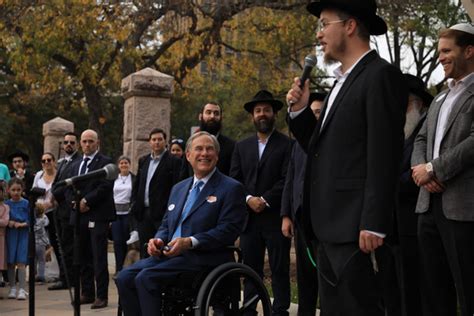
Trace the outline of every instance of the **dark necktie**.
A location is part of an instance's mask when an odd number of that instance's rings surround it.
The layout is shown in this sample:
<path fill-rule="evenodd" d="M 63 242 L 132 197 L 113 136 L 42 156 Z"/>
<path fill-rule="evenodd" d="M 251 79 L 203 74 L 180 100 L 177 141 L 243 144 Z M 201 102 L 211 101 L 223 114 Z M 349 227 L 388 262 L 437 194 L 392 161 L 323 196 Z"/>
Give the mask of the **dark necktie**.
<path fill-rule="evenodd" d="M 176 229 L 173 235 L 172 239 L 174 239 L 178 237 L 181 237 L 181 231 L 182 223 L 188 214 L 195 202 L 200 192 L 201 188 L 204 183 L 203 181 L 199 180 L 200 181 L 196 182 L 193 188 L 190 193 L 189 193 L 180 218 L 179 224 Z"/>
<path fill-rule="evenodd" d="M 87 157 L 86 156 L 83 160 L 83 162 L 80 170 L 79 175 L 82 175 L 86 173 L 88 162 L 91 159 Z"/>

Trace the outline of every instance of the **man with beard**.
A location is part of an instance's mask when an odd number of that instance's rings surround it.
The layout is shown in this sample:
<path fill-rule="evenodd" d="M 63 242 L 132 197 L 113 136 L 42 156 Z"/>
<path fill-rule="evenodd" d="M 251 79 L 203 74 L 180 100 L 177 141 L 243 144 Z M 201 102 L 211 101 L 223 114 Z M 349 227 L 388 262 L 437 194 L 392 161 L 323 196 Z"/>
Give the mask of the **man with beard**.
<path fill-rule="evenodd" d="M 58 254 L 59 270 L 59 281 L 48 287 L 48 290 L 59 290 L 69 288 L 73 279 L 73 255 L 74 231 L 73 227 L 70 223 L 72 196 L 64 196 L 59 194 L 58 206 L 54 214 L 58 229 L 56 232 L 62 249 L 62 253 L 56 248 L 51 240 L 55 253 Z M 70 172 L 69 170 L 73 163 L 82 158 L 78 152 L 78 138 L 75 133 L 69 132 L 64 135 L 64 139 L 62 145 L 66 156 L 58 161 L 58 167 L 56 176 L 53 186 L 53 195 L 59 193 L 54 187 L 54 183 L 63 180 L 67 178 Z M 67 276 L 64 268 L 65 267 L 67 271 Z M 49 225 L 54 226 L 54 222 Z"/>
<path fill-rule="evenodd" d="M 202 107 L 199 117 L 200 126 L 199 131 L 205 131 L 217 137 L 220 146 L 220 150 L 217 165 L 220 172 L 228 176 L 229 174 L 233 150 L 234 152 L 235 141 L 226 136 L 221 133 L 222 125 L 222 111 L 220 106 L 215 102 L 209 102 Z M 192 166 L 184 159 L 180 177 L 180 179 L 184 179 L 193 175 Z"/>
<path fill-rule="evenodd" d="M 9 161 L 10 161 L 12 166 L 12 170 L 10 170 L 10 178 L 17 178 L 23 181 L 25 185 L 25 189 L 22 194 L 27 197 L 32 187 L 33 181 L 35 176 L 28 167 L 29 157 L 28 155 L 20 150 L 18 150 L 8 156 Z"/>
<path fill-rule="evenodd" d="M 289 255 L 291 240 L 282 235 L 280 212 L 281 198 L 291 152 L 291 142 L 288 137 L 274 129 L 276 114 L 283 106 L 282 102 L 274 99 L 272 94 L 265 90 L 261 90 L 255 95 L 254 99 L 244 105 L 245 110 L 251 114 L 257 133 L 252 136 L 237 143 L 233 154 L 230 172 L 230 176 L 241 182 L 246 190 L 246 202 L 249 215 L 247 224 L 239 239 L 243 254 L 244 262 L 253 269 L 263 278 L 263 271 L 265 251 L 267 248 L 271 271 L 272 287 L 274 296 L 273 307 L 273 315 L 287 315 L 290 302 L 289 265 Z M 254 290 L 251 286 L 245 285 L 244 296 L 246 301 L 254 295 Z M 256 314 L 254 309 L 251 314 Z"/>
<path fill-rule="evenodd" d="M 335 69 L 336 81 L 325 103 L 320 119 L 316 120 L 307 104 L 309 96 L 309 80 L 302 82 L 297 77 L 287 95 L 289 107 L 289 127 L 307 153 L 303 208 L 307 208 L 310 213 L 312 229 L 317 241 L 316 258 L 319 275 L 319 290 L 322 314 L 362 316 L 385 315 L 382 292 L 379 288 L 377 274 L 383 274 L 390 251 L 384 246 L 386 236 L 392 231 L 400 164 L 404 139 L 403 132 L 408 94 L 406 83 L 400 70 L 379 57 L 376 51 L 370 49 L 370 35 L 380 35 L 387 32 L 387 24 L 377 13 L 376 0 L 320 0 L 309 4 L 306 10 L 319 18 L 316 36 L 322 48 L 326 63 L 339 62 L 340 66 Z"/>
<path fill-rule="evenodd" d="M 420 246 L 421 270 L 422 278 L 421 289 L 422 303 L 424 315 L 456 315 L 457 302 L 462 316 L 472 316 L 474 312 L 474 148 L 474 26 L 467 23 L 462 23 L 440 31 L 438 46 L 439 60 L 443 67 L 448 83 L 448 89 L 436 96 L 430 107 L 426 119 L 415 140 L 412 158 L 412 175 L 415 182 L 420 188 L 416 209 L 418 215 L 418 241 Z"/>
<path fill-rule="evenodd" d="M 402 315 L 422 315 L 419 282 L 420 284 L 419 254 L 417 238 L 417 216 L 415 212 L 419 189 L 414 182 L 411 175 L 411 159 L 415 137 L 418 133 L 426 117 L 426 112 L 433 98 L 431 94 L 427 91 L 424 83 L 420 78 L 406 73 L 404 76 L 407 81 L 409 89 L 409 94 L 405 125 L 404 129 L 405 139 L 400 173 L 398 203 L 395 220 L 398 237 L 399 250 L 395 255 L 399 254 L 400 269 L 397 274 L 400 278 L 399 283 L 401 294 L 401 305 Z"/>

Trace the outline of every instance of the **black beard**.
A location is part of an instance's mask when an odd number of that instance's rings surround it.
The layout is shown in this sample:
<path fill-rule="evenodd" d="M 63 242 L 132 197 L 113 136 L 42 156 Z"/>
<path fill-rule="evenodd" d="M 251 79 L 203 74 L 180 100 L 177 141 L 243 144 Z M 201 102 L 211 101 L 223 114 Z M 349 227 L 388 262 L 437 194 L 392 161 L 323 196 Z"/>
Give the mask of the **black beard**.
<path fill-rule="evenodd" d="M 200 122 L 200 131 L 204 131 L 209 133 L 213 135 L 217 135 L 221 129 L 222 125 L 221 121 L 219 121 L 211 120 L 206 122 L 202 120 Z"/>
<path fill-rule="evenodd" d="M 269 118 L 271 119 L 266 119 L 260 120 L 258 121 L 254 120 L 254 125 L 257 131 L 261 133 L 266 134 L 270 133 L 273 129 L 274 128 L 275 118 Z"/>

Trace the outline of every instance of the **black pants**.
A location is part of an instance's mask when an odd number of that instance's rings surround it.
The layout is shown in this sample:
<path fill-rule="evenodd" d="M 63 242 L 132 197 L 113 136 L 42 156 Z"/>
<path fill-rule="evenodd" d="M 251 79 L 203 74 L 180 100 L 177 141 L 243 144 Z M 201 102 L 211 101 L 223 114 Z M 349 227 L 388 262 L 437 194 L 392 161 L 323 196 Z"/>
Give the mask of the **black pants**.
<path fill-rule="evenodd" d="M 240 241 L 240 245 L 243 255 L 243 262 L 252 268 L 262 279 L 264 275 L 263 269 L 264 265 L 265 249 L 268 250 L 269 263 L 271 271 L 272 288 L 274 297 L 272 308 L 273 315 L 288 315 L 288 309 L 290 305 L 290 290 L 289 269 L 290 255 L 291 239 L 284 237 L 280 230 L 270 231 L 253 229 L 248 230 L 241 234 Z M 246 300 L 253 296 L 254 288 L 246 284 L 244 288 L 244 296 Z"/>
<path fill-rule="evenodd" d="M 109 224 L 109 222 L 94 222 L 93 227 L 90 227 L 89 222 L 81 218 L 80 229 L 80 248 L 81 270 L 81 295 L 91 298 L 96 297 L 100 299 L 108 299 L 108 293 L 109 277 L 107 259 L 107 239 Z"/>
<path fill-rule="evenodd" d="M 370 255 L 364 253 L 359 249 L 359 245 L 355 243 L 341 244 L 335 244 L 319 243 L 317 249 L 317 261 L 319 276 L 319 291 L 321 307 L 321 316 L 385 316 L 385 308 L 383 302 L 383 290 L 374 270 Z M 386 247 L 379 247 L 375 252 L 379 274 L 384 272 L 389 256 L 390 249 Z"/>
<path fill-rule="evenodd" d="M 65 273 L 62 264 L 62 254 L 59 249 L 59 239 L 61 236 L 61 232 L 58 226 L 58 232 L 56 229 L 59 224 L 57 220 L 57 216 L 55 214 L 56 210 L 46 213 L 50 224 L 46 227 L 48 234 L 51 246 L 52 246 L 58 263 L 59 269 L 59 279 L 63 281 L 65 280 Z"/>
<path fill-rule="evenodd" d="M 474 312 L 474 222 L 464 222 L 449 220 L 444 216 L 442 208 L 442 194 L 432 194 L 429 212 L 420 214 L 418 222 L 418 234 L 420 249 L 420 255 L 422 267 L 422 303 L 424 315 L 435 316 L 447 316 L 456 315 L 456 306 L 458 300 L 462 316 L 472 316 Z"/>
<path fill-rule="evenodd" d="M 58 218 L 59 226 L 59 230 L 60 242 L 62 249 L 62 257 L 67 270 L 68 284 L 69 286 L 73 286 L 74 278 L 73 258 L 74 246 L 74 227 L 70 223 L 70 218 Z M 66 282 L 66 270 L 61 276 L 60 274 L 60 279 L 62 282 Z"/>
<path fill-rule="evenodd" d="M 316 269 L 311 262 L 306 249 L 306 245 L 299 233 L 299 231 L 295 229 L 295 247 L 296 255 L 297 277 L 298 299 L 298 316 L 312 316 L 316 315 L 316 309 L 318 294 L 318 274 Z M 311 250 L 313 249 L 311 244 L 307 245 Z M 313 260 L 317 260 L 314 254 L 313 255 Z"/>
<path fill-rule="evenodd" d="M 150 239 L 154 237 L 158 230 L 161 224 L 161 221 L 157 221 L 151 216 L 151 212 L 150 208 L 145 208 L 143 214 L 143 218 L 141 221 L 137 221 L 137 227 L 139 236 L 140 244 L 140 256 L 142 259 L 148 257 L 147 250 L 144 246 Z"/>

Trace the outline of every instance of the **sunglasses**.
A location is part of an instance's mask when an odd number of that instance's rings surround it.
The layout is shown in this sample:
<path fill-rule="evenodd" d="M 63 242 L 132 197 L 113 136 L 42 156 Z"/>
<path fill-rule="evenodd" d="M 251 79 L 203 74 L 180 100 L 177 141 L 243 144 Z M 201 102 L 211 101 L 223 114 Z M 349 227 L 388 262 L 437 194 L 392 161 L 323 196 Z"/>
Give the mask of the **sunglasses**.
<path fill-rule="evenodd" d="M 63 144 L 67 145 L 68 144 L 75 145 L 76 143 L 76 141 L 69 141 L 65 140 L 64 142 L 63 140 Z"/>
<path fill-rule="evenodd" d="M 41 162 L 44 163 L 48 162 L 48 163 L 53 161 L 51 160 L 53 159 L 49 158 L 47 159 L 42 159 Z"/>
<path fill-rule="evenodd" d="M 171 144 L 180 144 L 185 142 L 181 139 L 175 139 L 171 141 Z"/>

